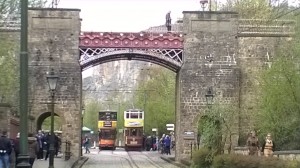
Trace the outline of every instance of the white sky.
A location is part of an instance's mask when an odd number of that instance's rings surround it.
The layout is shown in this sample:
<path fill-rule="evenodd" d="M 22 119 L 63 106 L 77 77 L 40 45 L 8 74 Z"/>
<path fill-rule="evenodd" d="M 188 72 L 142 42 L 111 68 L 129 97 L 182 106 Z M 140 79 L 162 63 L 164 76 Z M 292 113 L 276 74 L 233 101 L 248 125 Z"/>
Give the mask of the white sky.
<path fill-rule="evenodd" d="M 149 28 L 153 26 L 163 25 L 165 22 L 165 16 L 168 11 L 171 11 L 171 16 L 173 24 L 177 19 L 177 18 L 182 17 L 182 11 L 187 11 L 200 10 L 201 8 L 199 0 L 59 0 L 58 8 L 74 8 L 81 9 L 82 27 L 82 31 L 90 31 L 113 32 L 138 32 Z"/>

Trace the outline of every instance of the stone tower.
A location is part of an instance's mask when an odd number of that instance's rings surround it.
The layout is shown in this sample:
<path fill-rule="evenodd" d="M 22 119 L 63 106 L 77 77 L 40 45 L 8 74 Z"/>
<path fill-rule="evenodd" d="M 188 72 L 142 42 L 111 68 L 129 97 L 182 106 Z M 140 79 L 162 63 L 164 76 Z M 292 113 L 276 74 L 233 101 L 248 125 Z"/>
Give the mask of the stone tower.
<path fill-rule="evenodd" d="M 41 125 L 45 118 L 49 117 L 51 114 L 51 106 L 49 105 L 51 98 L 46 78 L 47 74 L 53 69 L 55 74 L 59 76 L 55 97 L 55 115 L 59 116 L 62 124 L 62 142 L 66 141 L 66 140 L 71 142 L 71 157 L 80 157 L 81 131 L 81 91 L 82 87 L 81 80 L 81 69 L 78 62 L 79 52 L 78 48 L 79 44 L 80 24 L 80 19 L 79 14 L 80 10 L 76 9 L 44 9 L 30 9 L 28 13 L 28 27 L 29 73 L 29 107 L 31 115 L 36 116 L 35 120 L 37 124 L 36 129 L 41 129 Z M 61 151 L 64 152 L 64 142 Z"/>

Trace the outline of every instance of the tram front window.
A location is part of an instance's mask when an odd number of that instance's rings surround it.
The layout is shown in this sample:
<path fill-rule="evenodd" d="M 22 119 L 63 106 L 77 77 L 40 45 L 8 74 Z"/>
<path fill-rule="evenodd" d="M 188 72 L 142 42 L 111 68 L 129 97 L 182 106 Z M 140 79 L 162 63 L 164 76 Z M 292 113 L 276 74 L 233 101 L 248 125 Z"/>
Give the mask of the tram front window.
<path fill-rule="evenodd" d="M 111 130 L 103 130 L 99 133 L 101 134 L 99 135 L 101 139 L 114 139 L 114 132 Z"/>
<path fill-rule="evenodd" d="M 136 129 L 132 129 L 131 135 L 133 136 L 137 136 L 137 132 Z"/>

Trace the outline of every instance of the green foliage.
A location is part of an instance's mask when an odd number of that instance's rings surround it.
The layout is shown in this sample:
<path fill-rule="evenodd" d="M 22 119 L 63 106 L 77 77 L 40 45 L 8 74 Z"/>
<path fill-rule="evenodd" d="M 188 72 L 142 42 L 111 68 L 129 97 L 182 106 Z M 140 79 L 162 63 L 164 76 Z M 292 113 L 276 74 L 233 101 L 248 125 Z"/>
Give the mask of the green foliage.
<path fill-rule="evenodd" d="M 146 72 L 141 72 L 140 76 L 148 77 L 139 84 L 138 90 L 142 90 L 140 92 L 136 93 L 135 98 L 136 106 L 144 109 L 145 113 L 145 130 L 146 134 L 151 135 L 152 133 L 152 128 L 158 128 L 160 135 L 164 133 L 169 133 L 166 129 L 166 124 L 171 123 L 175 123 L 175 76 L 176 74 L 167 69 L 160 67 L 152 68 L 148 70 L 147 74 L 143 74 Z"/>
<path fill-rule="evenodd" d="M 224 152 L 224 151 L 225 144 L 229 145 L 227 149 L 226 149 L 230 154 L 232 146 L 232 136 L 235 132 L 234 127 L 236 129 L 235 124 L 238 118 L 238 111 L 236 107 L 232 104 L 225 105 L 215 104 L 211 107 L 211 108 L 207 110 L 203 116 L 200 119 L 198 123 L 198 133 L 199 131 L 201 137 L 201 141 L 205 147 L 211 149 L 214 153 L 219 154 Z"/>
<path fill-rule="evenodd" d="M 272 15 L 272 7 L 270 7 L 268 1 L 264 0 L 227 0 L 226 4 L 222 7 L 222 10 L 225 10 L 234 11 L 238 13 L 240 18 L 247 19 L 270 19 Z"/>
<path fill-rule="evenodd" d="M 85 113 L 83 117 L 83 126 L 85 126 L 89 128 L 96 133 L 98 130 L 98 112 L 99 112 L 101 108 L 101 105 L 98 101 L 94 100 L 90 100 L 86 102 L 85 107 Z"/>
<path fill-rule="evenodd" d="M 276 144 L 276 150 L 283 150 L 300 149 L 300 143 L 296 143 L 300 141 L 300 108 L 299 104 L 300 98 L 300 86 L 299 63 L 300 58 L 299 56 L 300 52 L 299 45 L 299 37 L 295 37 L 293 40 L 284 42 L 282 44 L 278 49 L 277 53 L 270 68 L 264 71 L 261 77 L 261 92 L 259 103 L 260 110 L 258 113 L 256 120 L 256 125 L 262 140 L 268 132 L 272 133 Z"/>
<path fill-rule="evenodd" d="M 215 156 L 212 165 L 212 167 L 217 168 L 289 168 L 288 163 L 289 165 L 289 161 L 287 161 L 274 157 L 265 157 L 251 156 L 245 155 L 227 154 L 223 154 L 225 155 L 221 155 Z"/>
<path fill-rule="evenodd" d="M 0 20 L 5 19 L 8 17 L 11 19 L 17 19 L 13 17 L 17 17 L 20 12 L 20 0 L 0 0 Z M 28 3 L 30 7 L 44 7 L 46 4 L 47 0 L 28 0 Z"/>
<path fill-rule="evenodd" d="M 199 150 L 193 151 L 193 155 L 192 159 L 194 167 L 197 168 L 209 168 L 211 166 L 214 156 L 211 150 L 207 148 L 203 147 L 205 148 L 200 148 Z"/>
<path fill-rule="evenodd" d="M 45 119 L 42 125 L 42 130 L 49 130 L 50 132 L 51 128 L 51 117 L 49 117 Z M 54 116 L 54 130 L 59 130 L 63 129 L 60 127 L 62 126 L 61 122 L 61 118 L 57 116 Z"/>
<path fill-rule="evenodd" d="M 16 90 L 18 82 L 17 81 L 17 59 L 14 51 L 15 47 L 14 43 L 10 41 L 8 36 L 2 35 L 0 37 L 0 88 L 0 97 L 4 97 L 4 101 L 8 102 L 12 102 L 13 98 L 13 96 Z"/>

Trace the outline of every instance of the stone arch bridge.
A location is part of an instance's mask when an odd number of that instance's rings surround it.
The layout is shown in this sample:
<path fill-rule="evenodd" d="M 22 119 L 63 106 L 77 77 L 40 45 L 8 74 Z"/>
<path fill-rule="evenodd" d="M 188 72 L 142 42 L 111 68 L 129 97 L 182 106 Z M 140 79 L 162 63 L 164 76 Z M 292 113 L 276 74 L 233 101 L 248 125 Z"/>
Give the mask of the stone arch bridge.
<path fill-rule="evenodd" d="M 238 145 L 238 140 L 241 140 L 252 127 L 249 117 L 256 109 L 253 99 L 253 87 L 256 83 L 257 78 L 255 72 L 271 65 L 272 59 L 275 54 L 275 47 L 279 45 L 281 41 L 293 35 L 293 21 L 276 21 L 272 22 L 257 20 L 240 20 L 235 12 L 215 12 L 183 11 L 182 31 L 176 33 L 172 32 L 163 32 L 159 33 L 149 32 L 128 33 L 124 32 L 115 33 L 111 32 L 80 32 L 80 10 L 74 9 L 29 9 L 28 35 L 29 49 L 29 94 L 30 113 L 36 117 L 35 122 L 41 121 L 41 117 L 46 118 L 50 111 L 48 104 L 51 99 L 46 80 L 46 74 L 53 68 L 60 77 L 55 98 L 55 112 L 62 120 L 63 140 L 71 140 L 71 151 L 72 157 L 80 157 L 82 92 L 82 81 L 81 72 L 89 67 L 115 60 L 139 60 L 156 63 L 177 73 L 176 80 L 176 160 L 190 157 L 190 144 L 196 141 L 191 135 L 197 135 L 197 123 L 199 118 L 204 115 L 207 107 L 205 98 L 208 88 L 212 88 L 216 101 L 238 107 L 237 118 L 232 122 L 236 124 L 232 131 L 232 140 L 233 146 Z"/>

